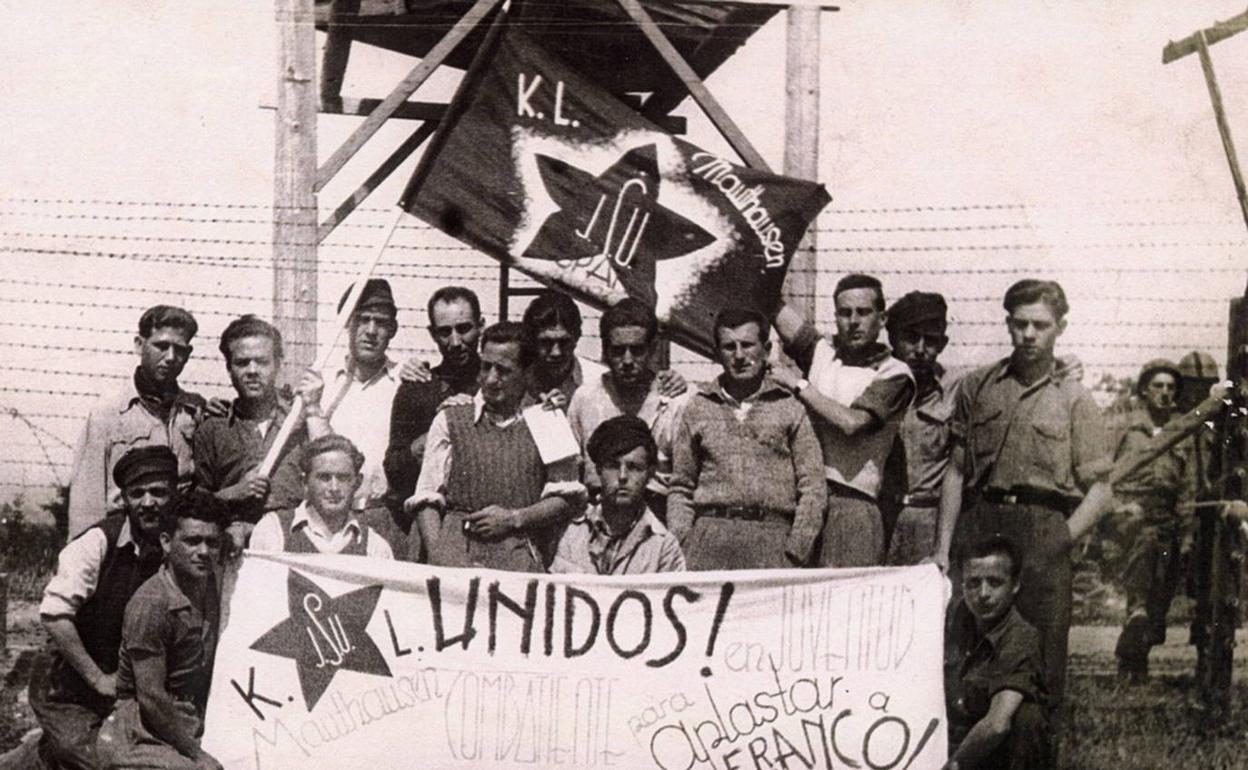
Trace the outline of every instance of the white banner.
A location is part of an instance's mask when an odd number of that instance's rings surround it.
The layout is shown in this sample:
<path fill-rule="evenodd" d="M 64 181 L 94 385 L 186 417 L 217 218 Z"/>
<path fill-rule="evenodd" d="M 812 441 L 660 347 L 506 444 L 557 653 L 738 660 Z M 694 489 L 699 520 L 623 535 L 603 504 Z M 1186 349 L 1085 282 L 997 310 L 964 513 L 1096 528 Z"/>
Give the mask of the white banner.
<path fill-rule="evenodd" d="M 228 768 L 329 768 L 610 767 L 673 770 L 810 770 L 814 768 L 939 769 L 946 757 L 942 635 L 945 582 L 934 567 L 693 573 L 631 577 L 553 576 L 453 569 L 353 557 L 247 554 L 230 593 L 206 719 L 204 747 Z"/>

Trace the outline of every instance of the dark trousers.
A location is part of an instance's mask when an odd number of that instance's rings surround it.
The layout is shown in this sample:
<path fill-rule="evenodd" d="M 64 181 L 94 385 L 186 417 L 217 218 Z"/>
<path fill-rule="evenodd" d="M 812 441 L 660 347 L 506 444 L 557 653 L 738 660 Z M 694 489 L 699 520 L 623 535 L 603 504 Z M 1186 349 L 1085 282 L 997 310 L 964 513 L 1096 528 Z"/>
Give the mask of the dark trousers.
<path fill-rule="evenodd" d="M 1115 652 L 1124 670 L 1142 672 L 1146 670 L 1150 647 L 1165 642 L 1166 617 L 1178 583 L 1180 572 L 1179 552 L 1180 524 L 1168 506 L 1145 503 L 1143 518 L 1126 526 L 1129 549 L 1123 576 L 1123 586 L 1127 596 L 1127 616 L 1123 631 L 1118 640 Z"/>
<path fill-rule="evenodd" d="M 938 508 L 906 506 L 900 511 L 889 543 L 887 563 L 892 566 L 916 565 L 935 553 L 937 538 Z"/>
<path fill-rule="evenodd" d="M 111 702 L 97 696 L 86 701 L 74 699 L 58 688 L 50 675 L 49 667 L 36 665 L 29 687 L 29 699 L 30 705 L 42 729 L 42 736 L 38 748 L 39 758 L 47 768 L 69 770 L 96 770 L 100 767 L 96 750 L 97 735 L 101 725 L 111 710 Z"/>
<path fill-rule="evenodd" d="M 470 536 L 464 529 L 465 513 L 452 511 L 445 514 L 441 524 L 438 541 L 428 548 L 429 563 L 442 566 L 463 567 L 480 567 L 513 572 L 544 572 L 545 568 L 528 536 L 507 537 L 497 541 L 486 541 Z"/>
<path fill-rule="evenodd" d="M 1072 598 L 1071 538 L 1065 518 L 1061 512 L 1043 506 L 994 504 L 977 501 L 959 516 L 954 538 L 951 571 L 955 602 L 961 598 L 961 573 L 957 564 L 959 548 L 965 548 L 989 535 L 1001 534 L 1013 541 L 1023 558 L 1019 592 L 1015 604 L 1021 615 L 1038 630 L 1041 635 L 1045 682 L 1053 709 L 1060 709 L 1064 692 Z"/>

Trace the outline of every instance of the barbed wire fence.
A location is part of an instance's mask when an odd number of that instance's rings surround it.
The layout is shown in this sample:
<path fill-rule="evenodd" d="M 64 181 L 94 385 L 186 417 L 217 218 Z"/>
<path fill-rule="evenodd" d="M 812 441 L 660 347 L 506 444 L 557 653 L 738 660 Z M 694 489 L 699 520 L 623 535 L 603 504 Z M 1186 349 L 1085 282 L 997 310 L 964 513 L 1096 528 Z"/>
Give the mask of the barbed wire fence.
<path fill-rule="evenodd" d="M 1232 208 L 1202 199 L 1153 197 L 1111 201 L 829 208 L 817 221 L 817 324 L 827 333 L 834 327 L 832 293 L 838 276 L 859 270 L 880 276 L 890 301 L 911 290 L 940 291 L 949 300 L 951 343 L 943 358 L 952 369 L 965 368 L 1009 353 L 1000 300 L 1009 284 L 1028 275 L 1054 278 L 1065 285 L 1073 308 L 1061 351 L 1078 355 L 1087 369 L 1085 385 L 1131 377 L 1146 359 L 1203 349 L 1224 363 L 1228 298 L 1243 292 L 1248 242 Z M 119 390 L 132 375 L 137 318 L 146 307 L 163 302 L 186 306 L 200 321 L 195 353 L 179 381 L 206 396 L 231 395 L 218 344 L 224 325 L 244 312 L 271 317 L 273 207 L 263 203 L 0 197 L 0 352 L 5 362 L 0 380 L 0 413 L 6 441 L 0 451 L 0 495 L 49 493 L 68 478 L 76 435 L 96 398 Z M 398 299 L 400 330 L 390 349 L 398 358 L 437 358 L 426 331 L 425 300 L 437 286 L 455 282 L 478 291 L 487 319 L 498 317 L 498 266 L 494 261 L 413 218 L 402 223 L 376 274 L 390 279 Z M 362 207 L 321 245 L 319 252 L 318 338 L 331 337 L 335 305 L 363 259 L 393 216 L 392 208 Z M 711 378 L 717 367 L 684 349 L 672 348 L 672 365 L 694 381 Z M 599 355 L 598 312 L 586 307 L 581 355 Z M 522 299 L 510 303 L 513 318 L 523 310 Z M 513 286 L 528 281 L 513 273 Z"/>

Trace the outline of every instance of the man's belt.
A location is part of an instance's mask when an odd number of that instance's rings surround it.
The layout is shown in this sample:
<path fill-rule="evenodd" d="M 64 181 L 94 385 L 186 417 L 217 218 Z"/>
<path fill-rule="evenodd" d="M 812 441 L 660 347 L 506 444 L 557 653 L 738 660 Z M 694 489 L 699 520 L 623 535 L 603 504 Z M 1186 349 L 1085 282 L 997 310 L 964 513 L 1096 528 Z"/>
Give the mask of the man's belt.
<path fill-rule="evenodd" d="M 897 505 L 904 507 L 917 508 L 937 508 L 940 504 L 940 499 L 939 495 L 895 495 L 890 498 L 890 501 Z"/>
<path fill-rule="evenodd" d="M 1078 506 L 1079 500 L 1055 491 L 1031 487 L 1014 487 L 1008 490 L 993 488 L 984 489 L 980 498 L 985 502 L 992 504 L 1017 505 L 1031 505 L 1048 508 L 1061 512 L 1065 516 L 1069 517 Z"/>
<path fill-rule="evenodd" d="M 701 505 L 697 505 L 695 509 L 697 515 L 710 517 L 750 521 L 777 520 L 777 519 L 791 521 L 794 515 L 792 511 L 788 511 L 760 506 Z"/>

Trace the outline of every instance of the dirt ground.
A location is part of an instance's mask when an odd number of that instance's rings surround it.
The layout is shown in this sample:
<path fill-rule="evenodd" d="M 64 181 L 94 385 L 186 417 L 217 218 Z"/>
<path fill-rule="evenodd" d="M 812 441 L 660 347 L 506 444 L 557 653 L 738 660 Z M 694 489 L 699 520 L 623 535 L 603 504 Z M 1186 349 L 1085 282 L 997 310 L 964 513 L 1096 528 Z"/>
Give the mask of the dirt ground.
<path fill-rule="evenodd" d="M 1176 768 L 1215 770 L 1248 768 L 1248 630 L 1238 632 L 1230 720 L 1215 725 L 1202 708 L 1193 683 L 1195 652 L 1187 643 L 1187 626 L 1171 625 L 1164 645 L 1154 648 L 1150 661 L 1152 676 L 1148 684 L 1129 687 L 1117 683 L 1113 649 L 1118 627 L 1084 625 L 1071 628 L 1068 708 L 1070 713 L 1063 735 L 1061 766 L 1064 770 L 1169 770 Z M 38 623 L 36 602 L 11 602 L 8 620 L 8 654 L 0 659 L 0 676 L 5 677 L 0 693 L 0 753 L 15 745 L 35 724 L 26 702 L 25 679 L 31 653 L 44 645 L 44 635 Z"/>

